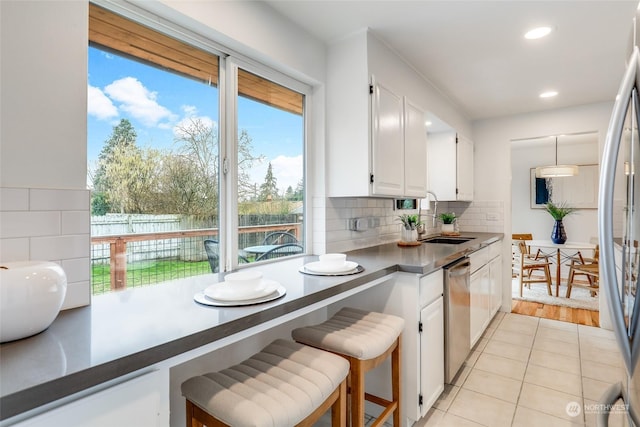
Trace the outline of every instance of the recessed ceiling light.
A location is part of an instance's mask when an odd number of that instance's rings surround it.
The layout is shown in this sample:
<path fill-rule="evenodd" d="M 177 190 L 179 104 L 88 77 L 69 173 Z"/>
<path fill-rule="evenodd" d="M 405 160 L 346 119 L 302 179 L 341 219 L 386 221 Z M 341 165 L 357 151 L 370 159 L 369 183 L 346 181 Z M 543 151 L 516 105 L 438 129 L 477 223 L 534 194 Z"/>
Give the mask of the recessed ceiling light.
<path fill-rule="evenodd" d="M 552 27 L 539 27 L 531 30 L 526 33 L 525 33 L 524 37 L 527 39 L 538 39 L 547 36 L 552 31 Z"/>
<path fill-rule="evenodd" d="M 547 91 L 542 93 L 538 96 L 541 98 L 549 98 L 554 97 L 558 95 L 558 92 L 556 91 Z"/>
<path fill-rule="evenodd" d="M 431 126 L 432 124 L 432 122 L 430 121 L 426 121 L 425 124 L 427 126 Z"/>

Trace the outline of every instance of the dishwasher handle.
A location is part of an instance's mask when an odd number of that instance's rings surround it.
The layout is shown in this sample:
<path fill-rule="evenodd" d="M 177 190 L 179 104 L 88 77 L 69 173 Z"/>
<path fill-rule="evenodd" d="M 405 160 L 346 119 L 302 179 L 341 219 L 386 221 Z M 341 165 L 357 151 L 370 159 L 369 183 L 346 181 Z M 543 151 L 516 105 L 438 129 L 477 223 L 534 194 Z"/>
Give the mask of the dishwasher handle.
<path fill-rule="evenodd" d="M 467 258 L 454 264 L 449 264 L 448 266 L 444 267 L 447 271 L 447 275 L 450 277 L 456 277 L 463 276 L 469 274 L 470 270 L 470 260 Z"/>

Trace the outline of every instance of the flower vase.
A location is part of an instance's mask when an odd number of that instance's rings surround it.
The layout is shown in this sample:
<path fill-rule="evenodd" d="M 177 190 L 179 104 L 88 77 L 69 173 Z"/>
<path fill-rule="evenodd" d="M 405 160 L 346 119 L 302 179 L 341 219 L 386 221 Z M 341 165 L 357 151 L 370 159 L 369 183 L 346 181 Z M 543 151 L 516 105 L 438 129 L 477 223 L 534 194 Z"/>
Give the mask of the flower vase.
<path fill-rule="evenodd" d="M 403 227 L 401 230 L 401 241 L 406 242 L 413 242 L 417 241 L 418 237 L 418 234 L 416 229 L 407 229 Z"/>
<path fill-rule="evenodd" d="M 562 220 L 556 220 L 551 234 L 551 240 L 556 244 L 563 244 L 567 241 L 567 236 L 564 228 Z"/>

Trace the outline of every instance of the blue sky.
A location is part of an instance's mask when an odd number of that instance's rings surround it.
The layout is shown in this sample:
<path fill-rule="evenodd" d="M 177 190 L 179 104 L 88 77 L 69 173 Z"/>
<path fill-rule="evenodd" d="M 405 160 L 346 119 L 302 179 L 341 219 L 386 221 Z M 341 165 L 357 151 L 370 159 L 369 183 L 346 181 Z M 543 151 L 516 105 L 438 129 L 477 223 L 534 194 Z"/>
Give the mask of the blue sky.
<path fill-rule="evenodd" d="M 198 118 L 216 126 L 218 121 L 218 89 L 214 87 L 89 47 L 88 123 L 88 159 L 90 169 L 94 169 L 96 161 L 105 141 L 109 138 L 115 125 L 123 118 L 129 119 L 136 131 L 138 146 L 171 150 L 174 144 L 174 127 L 184 120 Z M 270 161 L 282 192 L 290 185 L 294 188 L 302 176 L 302 146 L 303 122 L 302 117 L 246 99 L 240 98 L 238 103 L 239 115 L 239 128 L 247 130 L 252 139 L 255 155 L 265 155 L 267 160 L 251 169 L 251 178 L 259 184 L 263 182 L 268 164 Z"/>

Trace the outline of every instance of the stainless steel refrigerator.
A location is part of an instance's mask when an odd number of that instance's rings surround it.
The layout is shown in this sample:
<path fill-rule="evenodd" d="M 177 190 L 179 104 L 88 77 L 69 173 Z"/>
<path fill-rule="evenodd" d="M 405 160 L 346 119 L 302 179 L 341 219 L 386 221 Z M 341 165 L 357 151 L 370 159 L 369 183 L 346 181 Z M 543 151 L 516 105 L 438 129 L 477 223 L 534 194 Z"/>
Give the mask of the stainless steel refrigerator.
<path fill-rule="evenodd" d="M 624 413 L 631 425 L 640 426 L 640 369 L 638 365 L 640 358 L 640 304 L 634 304 L 640 275 L 639 263 L 640 219 L 640 141 L 638 130 L 640 115 L 640 55 L 638 37 L 640 18 L 636 13 L 630 42 L 631 50 L 626 70 L 617 96 L 607 132 L 601 167 L 598 220 L 600 251 L 600 285 L 602 298 L 606 299 L 609 314 L 626 372 L 621 376 L 616 369 L 611 372 L 617 382 L 607 389 L 600 399 L 597 420 L 598 426 L 608 426 L 610 412 Z"/>

